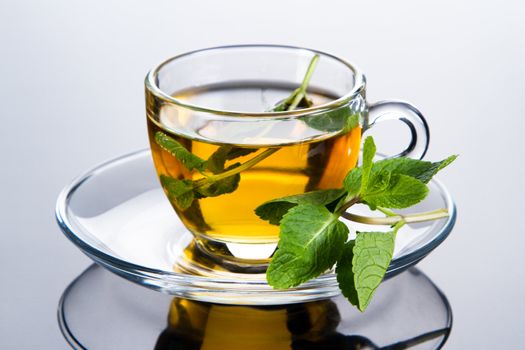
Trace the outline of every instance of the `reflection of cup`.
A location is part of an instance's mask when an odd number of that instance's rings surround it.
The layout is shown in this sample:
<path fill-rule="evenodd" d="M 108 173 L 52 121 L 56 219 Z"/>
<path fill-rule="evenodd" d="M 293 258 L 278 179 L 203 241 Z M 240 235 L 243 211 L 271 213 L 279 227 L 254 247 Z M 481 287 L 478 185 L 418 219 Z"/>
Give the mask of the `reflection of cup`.
<path fill-rule="evenodd" d="M 336 329 L 340 322 L 340 315 L 336 304 L 329 299 L 309 303 L 260 307 L 213 304 L 188 300 L 179 298 L 174 298 L 171 305 L 168 320 L 168 326 L 160 336 L 155 347 L 156 350 L 179 349 L 269 349 L 274 350 L 296 348 L 303 349 L 302 344 L 321 344 L 337 335 Z M 294 342 L 300 347 L 293 347 Z"/>
<path fill-rule="evenodd" d="M 423 344 L 431 345 L 436 343 L 443 345 L 450 332 L 450 326 L 426 332 L 381 347 L 376 344 L 377 339 L 372 339 L 340 329 L 344 322 L 349 323 L 348 319 L 342 322 L 340 309 L 334 301 L 328 299 L 305 303 L 271 306 L 243 306 L 214 304 L 178 298 L 174 298 L 170 307 L 167 327 L 160 335 L 155 346 L 155 350 L 185 349 L 190 350 L 209 349 L 243 349 L 302 350 L 377 349 L 407 349 Z M 383 335 L 380 331 L 378 337 L 380 341 Z M 389 332 L 385 328 L 383 332 Z"/>
<path fill-rule="evenodd" d="M 381 120 L 394 119 L 402 121 L 409 126 L 412 136 L 409 146 L 402 154 L 419 158 L 424 155 L 428 142 L 428 129 L 422 115 L 411 105 L 401 102 L 384 102 L 369 106 L 365 99 L 365 78 L 354 66 L 335 56 L 301 48 L 259 45 L 224 47 L 196 51 L 171 58 L 152 70 L 146 78 L 146 101 L 149 136 L 154 163 L 168 198 L 187 228 L 205 245 L 225 243 L 277 243 L 279 228 L 256 217 L 254 209 L 265 201 L 314 190 L 340 187 L 347 172 L 355 166 L 358 158 L 362 132 Z M 266 112 L 300 85 L 309 62 L 315 52 L 321 56 L 308 88 L 308 92 L 314 103 L 313 107 L 282 112 Z M 248 165 L 241 173 L 234 173 L 239 165 Z M 175 148 L 168 152 L 164 141 Z M 209 176 L 219 181 L 208 181 Z M 182 148 L 187 152 L 177 153 Z"/>

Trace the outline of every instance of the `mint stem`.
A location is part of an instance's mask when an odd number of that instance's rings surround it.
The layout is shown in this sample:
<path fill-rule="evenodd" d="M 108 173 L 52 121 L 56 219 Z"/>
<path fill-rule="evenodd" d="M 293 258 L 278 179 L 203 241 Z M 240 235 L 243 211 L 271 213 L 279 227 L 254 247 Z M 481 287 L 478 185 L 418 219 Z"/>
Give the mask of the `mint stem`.
<path fill-rule="evenodd" d="M 378 217 L 368 217 L 350 213 L 346 212 L 342 212 L 341 216 L 348 220 L 360 223 L 374 225 L 395 225 L 402 221 L 405 223 L 413 223 L 429 221 L 445 218 L 449 216 L 448 209 L 439 209 L 437 210 L 415 214 L 403 215 L 396 214 L 396 216 L 391 216 L 382 218 Z"/>
<path fill-rule="evenodd" d="M 376 209 L 381 212 L 390 217 L 393 217 L 399 215 L 389 209 L 381 207 L 377 207 Z"/>
<path fill-rule="evenodd" d="M 195 187 L 199 187 L 211 182 L 215 182 L 234 175 L 250 168 L 271 155 L 281 148 L 271 148 L 266 150 L 258 155 L 236 167 L 227 171 L 214 175 L 209 176 L 198 180 L 195 183 Z"/>
<path fill-rule="evenodd" d="M 315 69 L 315 67 L 320 57 L 317 53 L 311 60 L 307 69 L 307 71 L 299 88 L 295 91 L 293 95 L 294 97 L 288 109 L 289 111 L 294 110 L 305 96 L 308 85 Z"/>
<path fill-rule="evenodd" d="M 352 199 L 346 202 L 340 202 L 335 209 L 334 212 L 338 213 L 339 215 L 343 215 L 346 211 L 348 209 L 355 204 L 360 202 L 361 199 L 358 197 L 353 197 Z"/>

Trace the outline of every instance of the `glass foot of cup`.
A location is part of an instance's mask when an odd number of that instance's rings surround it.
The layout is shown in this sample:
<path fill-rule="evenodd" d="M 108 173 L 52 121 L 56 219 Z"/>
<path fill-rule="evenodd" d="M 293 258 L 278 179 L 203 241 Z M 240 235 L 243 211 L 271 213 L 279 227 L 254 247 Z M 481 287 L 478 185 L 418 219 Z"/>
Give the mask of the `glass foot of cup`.
<path fill-rule="evenodd" d="M 218 242 L 200 238 L 194 240 L 187 246 L 174 264 L 174 271 L 193 275 L 213 277 L 233 277 L 232 275 L 242 274 L 245 278 L 264 279 L 264 275 L 269 264 L 269 260 L 276 248 L 276 244 L 234 244 Z M 244 257 L 260 257 L 257 259 Z"/>

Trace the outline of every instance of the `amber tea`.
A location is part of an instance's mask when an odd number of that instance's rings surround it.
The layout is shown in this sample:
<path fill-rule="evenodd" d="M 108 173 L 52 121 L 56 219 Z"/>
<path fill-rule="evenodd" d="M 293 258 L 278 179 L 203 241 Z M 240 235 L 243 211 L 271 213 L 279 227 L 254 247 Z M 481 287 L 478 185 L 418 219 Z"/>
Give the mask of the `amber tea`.
<path fill-rule="evenodd" d="M 154 163 L 164 189 L 175 210 L 186 226 L 198 237 L 226 243 L 276 243 L 279 237 L 279 227 L 262 220 L 254 212 L 255 208 L 269 200 L 319 189 L 340 188 L 346 173 L 356 165 L 361 141 L 361 127 L 357 124 L 345 130 L 329 130 L 321 134 L 314 124 L 301 120 L 277 121 L 273 123 L 242 123 L 242 115 L 235 124 L 227 120 L 220 123 L 204 123 L 199 126 L 191 125 L 195 133 L 184 133 L 184 126 L 194 123 L 195 117 L 188 113 L 164 111 L 156 105 L 148 104 L 148 130 Z M 172 95 L 178 100 L 193 105 L 202 105 L 220 110 L 267 111 L 277 102 L 288 96 L 295 87 L 278 84 L 259 83 L 240 84 L 218 85 L 183 91 Z M 314 105 L 324 103 L 335 98 L 321 91 L 312 90 L 307 93 Z M 177 146 L 176 156 L 161 145 L 163 141 Z M 186 186 L 193 186 L 194 193 L 185 192 Z M 213 183 L 210 179 L 219 179 Z"/>

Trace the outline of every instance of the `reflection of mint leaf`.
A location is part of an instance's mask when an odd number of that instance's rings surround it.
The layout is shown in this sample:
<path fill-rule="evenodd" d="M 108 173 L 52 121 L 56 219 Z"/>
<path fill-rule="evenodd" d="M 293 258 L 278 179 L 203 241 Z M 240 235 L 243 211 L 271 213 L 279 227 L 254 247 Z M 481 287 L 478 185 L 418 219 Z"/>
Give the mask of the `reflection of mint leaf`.
<path fill-rule="evenodd" d="M 190 152 L 185 148 L 178 142 L 169 136 L 161 132 L 157 132 L 155 135 L 155 140 L 158 145 L 162 148 L 168 152 L 182 163 L 189 170 L 197 169 L 200 171 L 204 171 L 205 167 L 205 161 Z"/>
<path fill-rule="evenodd" d="M 344 243 L 347 238 L 348 232 L 347 226 L 338 220 L 338 216 L 333 214 L 323 207 L 310 204 L 301 204 L 289 210 L 282 218 L 279 244 L 276 252 L 267 271 L 267 279 L 269 284 L 278 289 L 293 287 L 319 275 L 332 267 L 340 255 Z"/>
<path fill-rule="evenodd" d="M 228 145 L 224 145 L 219 147 L 207 160 L 207 167 L 212 173 L 216 174 L 224 171 L 226 161 L 241 157 L 257 151 L 259 150 L 255 148 L 252 149 L 236 147 Z"/>
<path fill-rule="evenodd" d="M 308 126 L 316 130 L 330 132 L 345 131 L 349 131 L 359 125 L 360 115 L 351 110 L 349 106 L 344 106 L 337 109 L 331 110 L 326 112 L 314 114 L 306 116 L 302 119 Z"/>
<path fill-rule="evenodd" d="M 313 191 L 302 194 L 285 197 L 263 203 L 263 204 L 256 208 L 255 212 L 262 220 L 268 220 L 271 224 L 278 225 L 284 215 L 293 207 L 299 204 L 309 204 L 323 206 L 330 204 L 339 198 L 344 194 L 345 190 L 337 190 L 329 189 L 327 190 L 321 190 Z"/>
<path fill-rule="evenodd" d="M 180 209 L 184 210 L 190 207 L 192 203 L 194 198 L 193 187 L 193 182 L 190 180 L 181 180 L 175 179 L 169 176 L 161 175 L 160 180 L 163 187 L 167 191 L 168 198 L 171 202 L 176 204 Z"/>
<path fill-rule="evenodd" d="M 395 242 L 395 230 L 390 232 L 359 232 L 355 240 L 346 244 L 343 252 L 344 256 L 338 261 L 338 265 L 336 270 L 338 282 L 343 293 L 352 304 L 357 306 L 362 312 L 366 309 L 375 291 L 381 282 L 385 274 L 392 259 Z"/>
<path fill-rule="evenodd" d="M 361 192 L 365 192 L 367 188 L 371 170 L 372 168 L 373 157 L 375 156 L 376 148 L 375 144 L 372 137 L 366 137 L 363 148 L 363 159 L 361 169 L 362 167 L 361 186 Z"/>
<path fill-rule="evenodd" d="M 373 172 L 384 171 L 388 171 L 394 174 L 408 175 L 417 179 L 427 184 L 435 174 L 442 169 L 454 161 L 458 157 L 454 155 L 447 158 L 439 162 L 432 162 L 406 158 L 394 158 L 382 160 L 375 162 L 372 170 Z"/>
<path fill-rule="evenodd" d="M 209 181 L 205 178 L 197 182 L 197 184 L 200 184 L 202 180 L 202 185 L 196 186 L 195 190 L 197 198 L 211 197 L 215 197 L 220 195 L 234 192 L 238 187 L 240 180 L 240 173 L 235 174 L 222 179 L 213 181 Z M 233 169 L 239 166 L 241 163 L 237 163 L 224 170 L 227 171 Z"/>
<path fill-rule="evenodd" d="M 416 204 L 425 198 L 428 193 L 428 188 L 424 183 L 414 178 L 404 175 L 392 175 L 388 172 L 382 172 L 373 174 L 369 185 L 365 192 L 360 194 L 360 198 L 374 210 L 377 206 L 388 208 L 406 208 Z"/>

